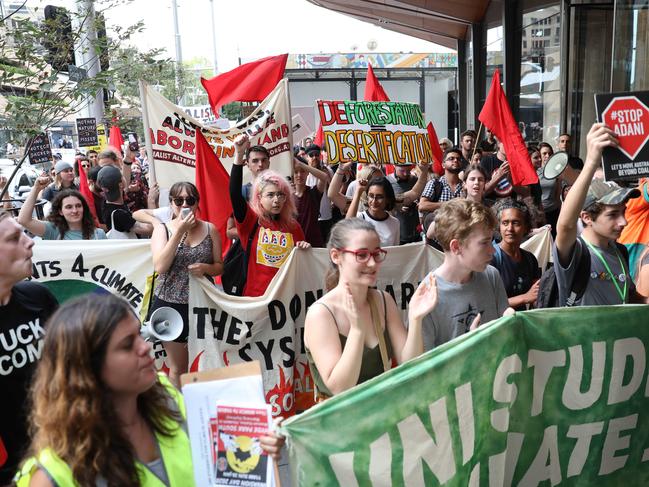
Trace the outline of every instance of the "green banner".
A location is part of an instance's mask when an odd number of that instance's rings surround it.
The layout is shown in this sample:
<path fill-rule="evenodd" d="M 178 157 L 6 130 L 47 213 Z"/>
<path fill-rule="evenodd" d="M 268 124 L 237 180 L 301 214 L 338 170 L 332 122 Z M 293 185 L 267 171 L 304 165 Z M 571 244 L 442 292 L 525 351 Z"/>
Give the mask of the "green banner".
<path fill-rule="evenodd" d="M 471 486 L 628 485 L 649 485 L 649 384 L 647 380 L 647 348 L 649 344 L 649 306 L 628 305 L 531 311 L 502 318 L 319 405 L 287 421 L 281 429 L 288 437 L 294 486 L 428 486 L 445 485 Z"/>

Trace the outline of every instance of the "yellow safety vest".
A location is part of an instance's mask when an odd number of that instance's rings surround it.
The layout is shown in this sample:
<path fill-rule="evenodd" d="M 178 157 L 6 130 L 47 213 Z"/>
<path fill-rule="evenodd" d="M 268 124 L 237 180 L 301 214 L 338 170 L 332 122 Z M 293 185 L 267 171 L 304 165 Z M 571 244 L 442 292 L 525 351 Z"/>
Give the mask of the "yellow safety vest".
<path fill-rule="evenodd" d="M 163 462 L 169 481 L 170 487 L 195 487 L 192 458 L 189 439 L 186 432 L 171 419 L 165 419 L 166 427 L 175 432 L 169 437 L 155 434 L 160 450 Z M 59 487 L 78 487 L 70 467 L 50 449 L 46 448 L 35 457 L 28 459 L 17 474 L 15 480 L 17 487 L 28 487 L 32 476 L 40 468 L 44 468 Z M 156 477 L 149 469 L 137 461 L 136 465 L 141 487 L 165 487 L 161 480 Z M 174 399 L 183 418 L 186 419 L 186 412 L 182 395 L 169 381 L 166 375 L 161 373 L 158 380 L 165 386 L 168 392 Z"/>

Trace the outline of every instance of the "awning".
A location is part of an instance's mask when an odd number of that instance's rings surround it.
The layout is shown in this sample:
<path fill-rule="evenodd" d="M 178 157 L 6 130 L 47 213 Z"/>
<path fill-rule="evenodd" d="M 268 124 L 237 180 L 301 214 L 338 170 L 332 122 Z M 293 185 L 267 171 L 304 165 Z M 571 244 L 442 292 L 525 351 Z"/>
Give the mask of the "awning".
<path fill-rule="evenodd" d="M 307 0 L 314 4 L 358 19 L 391 30 L 439 44 L 452 49 L 457 49 L 457 39 L 464 39 L 471 24 L 481 22 L 485 14 L 489 0 L 354 0 Z"/>

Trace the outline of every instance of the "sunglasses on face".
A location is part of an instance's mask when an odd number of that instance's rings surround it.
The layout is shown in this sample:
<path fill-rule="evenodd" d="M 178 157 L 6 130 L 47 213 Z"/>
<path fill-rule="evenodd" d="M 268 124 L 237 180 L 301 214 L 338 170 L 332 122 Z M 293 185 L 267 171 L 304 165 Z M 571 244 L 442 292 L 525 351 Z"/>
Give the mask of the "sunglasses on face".
<path fill-rule="evenodd" d="M 177 206 L 182 206 L 184 202 L 185 203 L 189 206 L 193 206 L 197 203 L 197 199 L 195 197 L 191 196 L 186 196 L 188 197 L 176 197 L 172 198 L 173 203 Z"/>
<path fill-rule="evenodd" d="M 342 248 L 338 250 L 344 253 L 349 253 L 354 255 L 358 263 L 365 263 L 369 261 L 371 256 L 375 262 L 379 263 L 384 261 L 387 255 L 387 251 L 383 249 L 378 249 L 372 252 L 368 250 L 351 250 Z"/>

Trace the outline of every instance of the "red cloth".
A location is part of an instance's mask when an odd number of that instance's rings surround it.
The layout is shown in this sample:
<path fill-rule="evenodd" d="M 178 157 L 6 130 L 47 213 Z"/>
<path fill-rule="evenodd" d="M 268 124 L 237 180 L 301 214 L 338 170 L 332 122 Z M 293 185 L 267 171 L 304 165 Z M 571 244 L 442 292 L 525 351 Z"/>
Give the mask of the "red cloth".
<path fill-rule="evenodd" d="M 121 151 L 124 143 L 124 140 L 122 136 L 121 129 L 117 126 L 113 125 L 115 126 L 111 126 L 109 134 L 109 145 Z"/>
<path fill-rule="evenodd" d="M 79 190 L 88 204 L 96 226 L 98 225 L 98 221 L 97 214 L 95 206 L 94 199 L 92 192 L 89 187 L 87 178 L 84 167 L 78 162 L 79 180 Z"/>
<path fill-rule="evenodd" d="M 443 163 L 443 154 L 441 148 L 439 144 L 439 140 L 433 125 L 430 121 L 427 126 L 428 135 L 431 147 L 433 158 L 433 172 L 440 176 L 444 174 Z"/>
<path fill-rule="evenodd" d="M 208 95 L 210 104 L 215 115 L 219 113 L 220 107 L 234 101 L 244 101 L 248 102 L 261 101 L 274 89 L 279 81 L 283 78 L 288 54 L 284 54 L 277 56 L 272 56 L 242 65 L 232 70 L 210 79 L 201 78 L 201 82 Z"/>
<path fill-rule="evenodd" d="M 288 258 L 291 251 L 297 242 L 304 240 L 304 233 L 297 222 L 291 227 L 273 220 L 266 226 L 259 225 L 251 243 L 251 251 L 248 257 L 248 270 L 246 284 L 242 296 L 260 296 L 264 294 L 271 280 Z M 245 221 L 241 223 L 235 222 L 241 242 L 247 244 L 251 232 L 258 218 L 248 205 Z"/>
<path fill-rule="evenodd" d="M 230 242 L 226 234 L 228 218 L 233 212 L 229 194 L 229 175 L 205 138 L 200 131 L 196 129 L 196 148 L 195 181 L 200 196 L 199 205 L 199 210 L 201 218 L 213 224 L 218 231 L 221 238 L 221 245 L 222 253 L 224 256 L 230 246 Z"/>
<path fill-rule="evenodd" d="M 316 132 L 315 137 L 313 141 L 314 144 L 317 145 L 322 148 L 324 140 L 323 139 L 323 132 L 322 125 L 323 124 L 319 123 L 318 128 Z"/>
<path fill-rule="evenodd" d="M 501 86 L 499 69 L 494 74 L 490 90 L 487 98 L 478 118 L 482 123 L 494 133 L 503 144 L 511 172 L 512 181 L 513 185 L 526 185 L 538 183 L 538 177 L 532 163 L 518 126 L 513 116 L 511 109 Z"/>
<path fill-rule="evenodd" d="M 370 64 L 368 64 L 367 72 L 366 77 L 366 82 L 364 96 L 364 101 L 391 101 L 376 77 Z"/>

